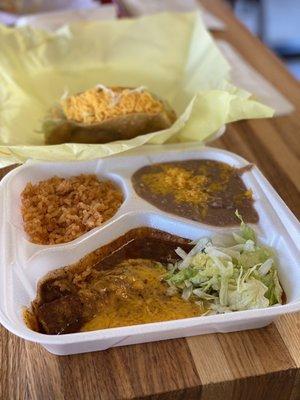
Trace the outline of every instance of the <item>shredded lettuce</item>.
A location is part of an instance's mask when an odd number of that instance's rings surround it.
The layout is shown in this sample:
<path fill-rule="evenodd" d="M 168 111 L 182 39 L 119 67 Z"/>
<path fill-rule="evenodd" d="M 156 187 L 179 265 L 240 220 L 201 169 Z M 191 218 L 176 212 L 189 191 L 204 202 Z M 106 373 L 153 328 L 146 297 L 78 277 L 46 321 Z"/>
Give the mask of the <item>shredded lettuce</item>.
<path fill-rule="evenodd" d="M 175 264 L 169 266 L 169 271 L 165 278 L 170 287 L 169 292 L 177 291 L 182 294 L 182 298 L 186 300 L 192 300 L 198 303 L 205 304 L 211 313 L 220 313 L 252 309 L 268 307 L 277 304 L 282 304 L 282 296 L 283 292 L 278 277 L 275 255 L 271 249 L 258 243 L 254 230 L 244 222 L 240 214 L 236 211 L 236 216 L 240 219 L 241 223 L 239 231 L 229 234 L 219 235 L 215 238 L 202 238 L 198 241 L 191 242 L 195 245 L 188 254 L 179 247 L 176 251 L 181 260 Z"/>
<path fill-rule="evenodd" d="M 254 243 L 256 240 L 256 235 L 253 229 L 246 224 L 244 222 L 241 215 L 239 213 L 237 209 L 235 213 L 235 214 L 237 217 L 241 222 L 240 230 L 241 234 L 241 237 L 245 239 L 246 240 L 252 240 Z"/>

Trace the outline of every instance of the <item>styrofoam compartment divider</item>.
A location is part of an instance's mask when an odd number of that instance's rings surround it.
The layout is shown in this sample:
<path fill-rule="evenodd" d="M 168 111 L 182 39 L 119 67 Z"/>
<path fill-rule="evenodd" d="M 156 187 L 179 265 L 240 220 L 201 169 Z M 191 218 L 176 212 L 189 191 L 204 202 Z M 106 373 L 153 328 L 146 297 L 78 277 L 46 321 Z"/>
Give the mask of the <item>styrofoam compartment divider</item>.
<path fill-rule="evenodd" d="M 256 167 L 245 173 L 243 179 L 247 187 L 253 189 L 255 203 L 260 219 L 256 229 L 262 242 L 276 248 L 280 265 L 279 274 L 280 280 L 287 296 L 287 304 L 266 309 L 254 310 L 180 320 L 56 336 L 51 336 L 33 332 L 25 326 L 22 317 L 22 308 L 29 305 L 36 293 L 36 287 L 38 280 L 51 270 L 76 262 L 85 255 L 121 236 L 129 230 L 141 226 L 148 226 L 192 239 L 209 236 L 224 230 L 224 228 L 214 227 L 163 212 L 137 196 L 131 184 L 131 176 L 136 170 L 145 165 L 158 162 L 191 159 L 210 159 L 225 162 L 236 167 L 244 167 L 248 162 L 236 155 L 227 151 L 192 144 L 184 145 L 145 146 L 141 149 L 102 159 L 84 162 L 48 163 L 28 162 L 9 173 L 0 184 L 1 236 L 0 303 L 0 322 L 14 333 L 26 339 L 38 342 L 51 352 L 58 354 L 71 354 L 105 349 L 109 347 L 214 332 L 223 332 L 247 329 L 265 326 L 280 314 L 300 310 L 300 269 L 298 263 L 300 253 L 296 238 L 300 238 L 299 224 L 267 181 Z M 66 244 L 44 246 L 30 243 L 23 229 L 20 208 L 20 194 L 29 181 L 34 183 L 54 176 L 69 177 L 83 173 L 93 173 L 100 177 L 110 179 L 120 186 L 124 194 L 124 202 L 113 218 L 101 226 Z M 237 228 L 225 228 L 231 230 Z"/>

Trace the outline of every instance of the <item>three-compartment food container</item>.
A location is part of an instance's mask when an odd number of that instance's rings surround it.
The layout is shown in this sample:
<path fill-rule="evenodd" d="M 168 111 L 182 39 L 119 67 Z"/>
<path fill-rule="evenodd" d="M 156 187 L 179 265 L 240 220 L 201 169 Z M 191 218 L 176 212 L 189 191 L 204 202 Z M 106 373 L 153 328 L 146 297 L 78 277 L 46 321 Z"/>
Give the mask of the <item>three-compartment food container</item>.
<path fill-rule="evenodd" d="M 35 332 L 29 329 L 23 321 L 23 308 L 29 306 L 36 294 L 37 283 L 46 273 L 60 267 L 76 262 L 85 255 L 121 236 L 131 229 L 144 226 L 158 229 L 193 240 L 227 230 L 235 230 L 237 227 L 214 227 L 161 211 L 137 195 L 131 185 L 131 177 L 134 172 L 143 166 L 158 162 L 186 160 L 191 159 L 209 159 L 224 162 L 238 168 L 246 166 L 247 161 L 230 152 L 197 144 L 144 146 L 143 148 L 107 158 L 81 162 L 60 162 L 54 163 L 30 161 L 10 172 L 2 181 L 0 187 L 1 266 L 0 271 L 0 322 L 13 333 L 25 339 L 39 343 L 52 353 L 62 355 L 103 350 L 111 347 L 218 332 L 227 332 L 262 327 L 270 323 L 281 314 L 300 310 L 300 252 L 299 248 L 300 236 L 299 223 L 258 169 L 254 167 L 244 173 L 242 178 L 247 187 L 252 189 L 259 220 L 256 229 L 260 241 L 276 249 L 279 261 L 279 278 L 287 298 L 286 303 L 268 308 L 205 316 L 123 327 L 53 336 Z M 20 207 L 20 194 L 28 182 L 34 183 L 54 176 L 69 177 L 82 173 L 91 173 L 104 178 L 108 178 L 117 183 L 124 193 L 124 201 L 116 214 L 110 220 L 69 243 L 56 245 L 39 245 L 29 242 L 23 228 Z"/>

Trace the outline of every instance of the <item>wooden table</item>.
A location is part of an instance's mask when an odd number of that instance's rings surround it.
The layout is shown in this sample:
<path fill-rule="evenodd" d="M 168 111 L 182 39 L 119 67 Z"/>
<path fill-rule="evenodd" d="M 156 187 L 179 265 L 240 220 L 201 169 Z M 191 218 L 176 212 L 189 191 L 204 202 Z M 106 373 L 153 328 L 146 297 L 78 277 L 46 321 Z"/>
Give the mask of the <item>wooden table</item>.
<path fill-rule="evenodd" d="M 1 366 L 0 371 L 0 400 L 16 400 L 23 399 L 49 400 L 140 399 L 146 399 L 257 400 L 300 400 L 300 314 L 280 317 L 276 323 L 262 329 L 226 334 L 217 334 L 117 348 L 98 353 L 61 357 L 51 355 L 40 346 L 21 340 L 0 327 Z M 293 102 L 297 110 L 291 115 L 270 120 L 255 120 L 235 123 L 228 126 L 226 134 L 212 145 L 233 151 L 254 163 L 260 168 L 293 212 L 300 217 L 299 191 L 300 181 L 299 145 L 300 141 L 300 94 L 299 85 L 289 74 L 280 61 L 243 27 L 224 4 L 217 0 L 204 0 L 204 5 L 227 23 L 227 30 L 214 36 L 228 41 L 259 71 Z"/>

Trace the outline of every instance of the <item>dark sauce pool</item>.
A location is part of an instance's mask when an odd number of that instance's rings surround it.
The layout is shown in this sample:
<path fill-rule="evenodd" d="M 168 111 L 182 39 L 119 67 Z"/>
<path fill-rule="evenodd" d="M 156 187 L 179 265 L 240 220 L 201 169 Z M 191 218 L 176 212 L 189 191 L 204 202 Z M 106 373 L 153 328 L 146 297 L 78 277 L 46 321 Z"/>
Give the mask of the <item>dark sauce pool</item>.
<path fill-rule="evenodd" d="M 246 223 L 258 223 L 259 217 L 253 205 L 252 193 L 245 185 L 241 176 L 248 168 L 237 169 L 221 162 L 210 160 L 186 160 L 163 163 L 158 163 L 143 167 L 135 172 L 132 178 L 133 187 L 138 195 L 161 210 L 196 221 L 216 226 L 231 226 L 240 224 L 234 213 L 237 209 Z"/>

